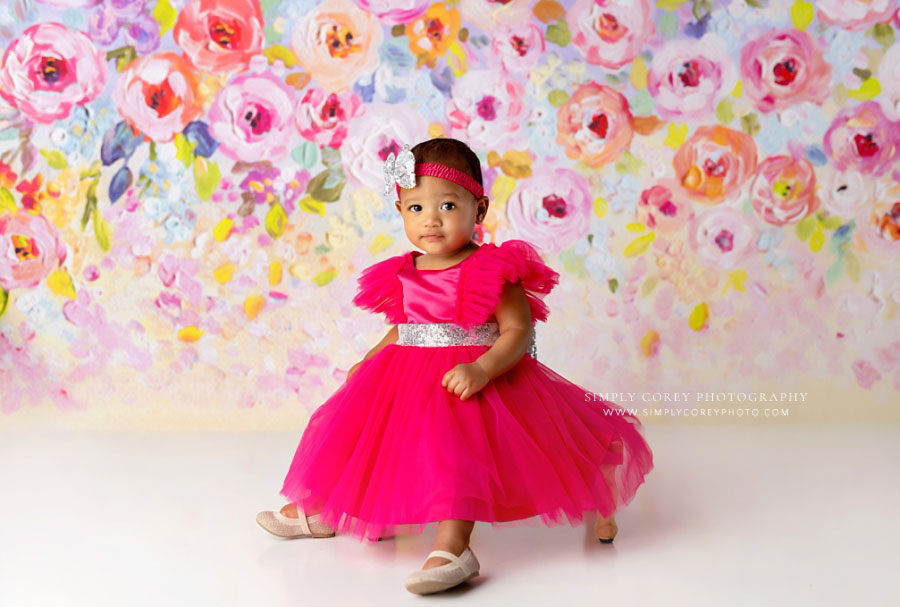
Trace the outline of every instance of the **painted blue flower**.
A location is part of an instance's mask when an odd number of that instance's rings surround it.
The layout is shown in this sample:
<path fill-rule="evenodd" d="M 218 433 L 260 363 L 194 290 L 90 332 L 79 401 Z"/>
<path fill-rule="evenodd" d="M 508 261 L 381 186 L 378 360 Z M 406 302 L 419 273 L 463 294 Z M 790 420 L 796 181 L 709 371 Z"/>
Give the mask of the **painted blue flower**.
<path fill-rule="evenodd" d="M 625 213 L 629 216 L 634 215 L 635 209 L 641 193 L 641 183 L 635 176 L 628 174 L 620 174 L 616 173 L 603 179 L 603 191 L 602 195 L 607 202 L 611 212 L 616 213 Z"/>
<path fill-rule="evenodd" d="M 835 27 L 830 27 L 822 34 L 825 44 L 824 60 L 832 67 L 832 82 L 838 82 L 844 79 L 845 75 L 851 72 L 854 66 L 854 59 L 863 47 L 868 45 L 871 41 L 864 32 L 854 32 Z"/>
<path fill-rule="evenodd" d="M 608 223 L 601 221 L 592 224 L 592 238 L 582 238 L 577 241 L 573 248 L 575 254 L 582 258 L 584 267 L 595 283 L 604 284 L 614 277 L 621 283 L 626 274 L 624 264 L 610 250 L 610 239 L 612 232 Z"/>

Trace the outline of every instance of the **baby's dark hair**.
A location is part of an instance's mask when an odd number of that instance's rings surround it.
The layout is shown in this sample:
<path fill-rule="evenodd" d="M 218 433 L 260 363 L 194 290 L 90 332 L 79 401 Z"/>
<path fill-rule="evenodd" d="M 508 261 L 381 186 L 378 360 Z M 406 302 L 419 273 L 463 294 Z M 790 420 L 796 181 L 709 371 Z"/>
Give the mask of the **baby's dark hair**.
<path fill-rule="evenodd" d="M 462 141 L 451 138 L 434 138 L 419 143 L 411 148 L 416 164 L 425 163 L 434 163 L 452 167 L 465 173 L 474 179 L 478 184 L 483 186 L 483 180 L 480 161 L 476 154 Z"/>

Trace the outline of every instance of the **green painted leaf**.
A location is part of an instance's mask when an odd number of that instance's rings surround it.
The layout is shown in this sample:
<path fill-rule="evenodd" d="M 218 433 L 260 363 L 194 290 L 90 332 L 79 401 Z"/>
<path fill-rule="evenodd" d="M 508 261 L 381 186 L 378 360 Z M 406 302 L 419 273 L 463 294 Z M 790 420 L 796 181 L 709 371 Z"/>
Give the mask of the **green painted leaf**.
<path fill-rule="evenodd" d="M 109 223 L 102 217 L 98 207 L 95 206 L 93 210 L 92 216 L 95 236 L 102 250 L 106 252 L 110 250 L 112 235 L 112 229 Z"/>
<path fill-rule="evenodd" d="M 115 59 L 117 72 L 121 72 L 138 56 L 133 46 L 128 45 L 120 48 L 109 51 L 106 54 L 106 59 L 107 61 Z"/>
<path fill-rule="evenodd" d="M 16 210 L 15 200 L 9 190 L 4 187 L 0 186 L 0 213 L 5 211 L 12 212 Z"/>
<path fill-rule="evenodd" d="M 725 98 L 718 105 L 716 109 L 716 117 L 719 122 L 724 125 L 730 124 L 735 117 L 732 108 L 732 103 L 729 99 Z"/>
<path fill-rule="evenodd" d="M 176 148 L 176 158 L 182 161 L 185 167 L 189 167 L 194 159 L 194 145 L 182 134 L 180 133 L 176 135 L 174 143 Z"/>
<path fill-rule="evenodd" d="M 306 142 L 292 150 L 291 156 L 303 169 L 310 169 L 318 162 L 318 150 L 316 145 L 311 142 Z"/>
<path fill-rule="evenodd" d="M 630 98 L 629 103 L 633 116 L 646 117 L 652 115 L 655 107 L 655 103 L 653 97 L 646 89 L 643 89 L 638 91 Z"/>
<path fill-rule="evenodd" d="M 620 157 L 616 163 L 616 170 L 620 173 L 624 173 L 636 175 L 643 163 L 641 159 L 630 152 L 631 151 L 626 150 L 622 152 Z"/>
<path fill-rule="evenodd" d="M 845 256 L 840 256 L 827 270 L 825 276 L 826 285 L 830 286 L 839 279 L 844 270 L 845 262 Z"/>
<path fill-rule="evenodd" d="M 559 89 L 554 89 L 549 92 L 548 97 L 548 101 L 550 105 L 557 108 L 562 106 L 569 99 L 569 95 L 566 91 Z"/>
<path fill-rule="evenodd" d="M 801 241 L 805 241 L 810 237 L 818 222 L 818 220 L 814 215 L 809 215 L 800 220 L 796 226 L 796 234 Z"/>
<path fill-rule="evenodd" d="M 66 158 L 62 153 L 56 150 L 47 150 L 41 149 L 40 152 L 47 162 L 50 167 L 59 170 L 67 169 L 68 165 Z"/>
<path fill-rule="evenodd" d="M 332 176 L 332 172 L 326 169 L 312 178 L 307 186 L 307 192 L 313 198 L 322 202 L 336 202 L 340 197 L 341 193 L 346 181 L 342 179 L 336 179 Z"/>
<path fill-rule="evenodd" d="M 824 219 L 823 224 L 824 228 L 830 230 L 834 230 L 838 228 L 842 225 L 842 219 L 838 216 L 830 216 Z"/>
<path fill-rule="evenodd" d="M 567 46 L 571 41 L 571 37 L 566 20 L 562 17 L 557 23 L 549 25 L 547 29 L 546 40 L 562 47 Z"/>
<path fill-rule="evenodd" d="M 204 201 L 209 201 L 212 194 L 218 186 L 221 179 L 221 174 L 218 166 L 216 162 L 209 162 L 199 157 L 195 159 L 193 169 L 195 181 L 195 189 L 199 198 Z"/>
<path fill-rule="evenodd" d="M 886 48 L 892 46 L 895 41 L 895 36 L 892 26 L 886 23 L 880 23 L 869 29 L 867 33 L 871 35 L 879 44 Z"/>
<path fill-rule="evenodd" d="M 741 122 L 742 130 L 753 137 L 757 136 L 760 130 L 760 126 L 758 117 L 756 113 L 752 113 L 742 117 Z"/>
<path fill-rule="evenodd" d="M 276 203 L 271 206 L 271 207 L 266 216 L 265 227 L 268 234 L 275 239 L 279 238 L 283 233 L 288 218 L 280 204 Z"/>
<path fill-rule="evenodd" d="M 9 296 L 9 292 L 4 289 L 0 286 L 0 316 L 2 316 L 6 311 L 8 307 Z"/>
<path fill-rule="evenodd" d="M 660 9 L 668 11 L 675 11 L 689 0 L 657 0 L 656 4 Z"/>

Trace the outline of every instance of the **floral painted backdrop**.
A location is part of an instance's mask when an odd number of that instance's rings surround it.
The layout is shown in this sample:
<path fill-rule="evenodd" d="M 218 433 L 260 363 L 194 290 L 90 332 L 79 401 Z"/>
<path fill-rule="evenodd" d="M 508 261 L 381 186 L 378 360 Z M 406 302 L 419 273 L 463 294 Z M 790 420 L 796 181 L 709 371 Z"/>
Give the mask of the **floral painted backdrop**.
<path fill-rule="evenodd" d="M 383 333 L 382 320 L 350 306 L 358 272 L 373 262 L 411 250 L 391 199 L 381 199 L 382 164 L 388 154 L 430 136 L 465 139 L 482 159 L 491 208 L 476 237 L 486 243 L 522 238 L 540 247 L 563 282 L 548 300 L 554 313 L 542 339 L 545 357 L 566 349 L 584 354 L 559 371 L 595 389 L 626 390 L 699 386 L 744 390 L 763 380 L 805 378 L 829 388 L 900 391 L 900 46 L 898 0 L 691 0 L 464 0 L 429 3 L 416 0 L 7 0 L 0 10 L 0 408 L 6 417 L 34 407 L 89 410 L 104 403 L 149 409 L 163 401 L 191 410 L 314 409 Z"/>

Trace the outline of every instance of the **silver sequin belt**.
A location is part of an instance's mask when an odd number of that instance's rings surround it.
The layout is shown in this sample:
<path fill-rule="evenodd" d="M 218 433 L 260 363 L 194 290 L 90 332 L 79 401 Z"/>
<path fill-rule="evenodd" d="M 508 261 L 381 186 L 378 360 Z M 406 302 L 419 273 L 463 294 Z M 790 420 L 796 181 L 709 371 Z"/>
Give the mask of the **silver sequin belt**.
<path fill-rule="evenodd" d="M 492 346 L 500 336 L 498 322 L 488 322 L 466 329 L 452 323 L 405 323 L 398 324 L 398 336 L 397 345 L 427 347 L 468 346 L 473 345 Z M 536 359 L 536 337 L 533 329 L 530 346 L 526 353 Z"/>

